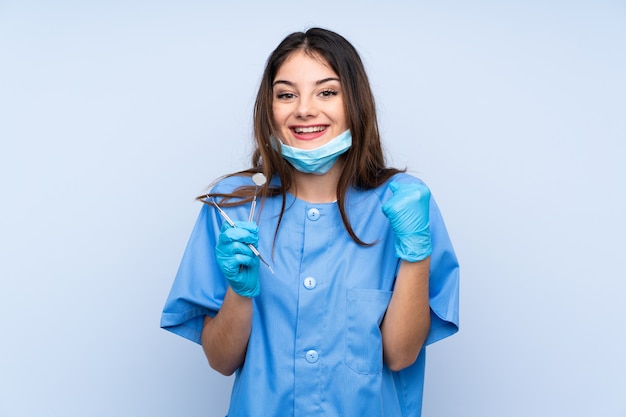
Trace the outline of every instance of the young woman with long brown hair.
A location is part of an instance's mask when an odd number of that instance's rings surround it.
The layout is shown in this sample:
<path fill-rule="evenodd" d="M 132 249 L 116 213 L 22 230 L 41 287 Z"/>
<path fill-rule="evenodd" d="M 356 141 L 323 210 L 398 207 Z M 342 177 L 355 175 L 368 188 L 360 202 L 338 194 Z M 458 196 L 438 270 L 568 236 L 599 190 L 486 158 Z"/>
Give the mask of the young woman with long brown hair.
<path fill-rule="evenodd" d="M 426 345 L 453 334 L 458 328 L 458 264 L 440 212 L 425 184 L 413 175 L 386 166 L 377 123 L 375 104 L 364 66 L 355 48 L 341 35 L 318 27 L 287 36 L 269 56 L 256 101 L 254 112 L 254 136 L 257 144 L 250 169 L 220 178 L 207 194 L 198 198 L 204 203 L 162 315 L 161 327 L 201 344 L 212 368 L 225 375 L 236 374 L 228 416 L 420 416 Z M 251 219 L 251 208 L 259 197 L 259 204 Z M 261 172 L 267 181 L 255 181 Z"/>

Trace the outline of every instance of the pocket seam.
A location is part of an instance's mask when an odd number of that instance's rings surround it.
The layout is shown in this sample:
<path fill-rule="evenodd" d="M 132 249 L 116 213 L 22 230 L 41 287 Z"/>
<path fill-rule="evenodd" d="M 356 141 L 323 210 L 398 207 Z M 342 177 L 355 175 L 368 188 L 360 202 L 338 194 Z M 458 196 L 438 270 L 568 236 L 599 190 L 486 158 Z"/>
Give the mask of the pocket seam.
<path fill-rule="evenodd" d="M 346 312 L 344 356 L 344 364 L 357 374 L 368 375 L 381 373 L 383 368 L 382 351 L 382 337 L 379 326 L 392 295 L 392 291 L 369 289 L 348 289 L 346 295 Z M 358 358 L 362 355 L 355 355 L 354 351 L 363 343 L 374 343 L 376 350 L 375 354 L 380 360 L 368 361 Z M 371 333 L 374 331 L 372 320 L 368 320 L 369 316 L 362 320 L 357 316 L 364 311 L 375 314 L 371 319 L 376 318 L 376 334 Z"/>

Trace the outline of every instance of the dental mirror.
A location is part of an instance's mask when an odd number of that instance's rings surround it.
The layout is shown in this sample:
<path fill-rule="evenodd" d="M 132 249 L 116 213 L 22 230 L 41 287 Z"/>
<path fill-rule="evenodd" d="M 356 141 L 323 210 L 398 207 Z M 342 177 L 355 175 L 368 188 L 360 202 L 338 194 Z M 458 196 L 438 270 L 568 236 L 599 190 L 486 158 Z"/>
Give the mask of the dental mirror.
<path fill-rule="evenodd" d="M 256 174 L 252 175 L 252 180 L 256 186 L 251 206 L 248 222 L 252 222 L 255 210 L 256 204 L 257 195 L 258 191 L 258 187 L 264 185 L 266 182 L 266 178 L 264 174 L 262 173 L 254 173 Z"/>

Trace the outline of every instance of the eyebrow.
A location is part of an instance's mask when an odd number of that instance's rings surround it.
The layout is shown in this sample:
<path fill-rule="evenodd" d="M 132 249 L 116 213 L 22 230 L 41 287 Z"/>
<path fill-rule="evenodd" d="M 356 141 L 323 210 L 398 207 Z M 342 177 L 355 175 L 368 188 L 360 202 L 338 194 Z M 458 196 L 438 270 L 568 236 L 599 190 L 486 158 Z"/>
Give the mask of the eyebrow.
<path fill-rule="evenodd" d="M 317 81 L 316 80 L 315 85 L 319 85 L 332 81 L 336 81 L 340 82 L 340 79 L 335 77 L 329 77 Z M 273 87 L 278 84 L 285 84 L 290 86 L 294 86 L 295 85 L 293 82 L 285 80 L 276 80 L 272 85 Z"/>

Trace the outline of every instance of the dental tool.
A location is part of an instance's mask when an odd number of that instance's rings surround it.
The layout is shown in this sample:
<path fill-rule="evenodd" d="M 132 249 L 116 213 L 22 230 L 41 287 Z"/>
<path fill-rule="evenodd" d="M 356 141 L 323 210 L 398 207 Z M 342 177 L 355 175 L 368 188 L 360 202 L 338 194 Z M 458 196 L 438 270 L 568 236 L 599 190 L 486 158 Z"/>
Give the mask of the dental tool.
<path fill-rule="evenodd" d="M 266 178 L 264 174 L 262 173 L 254 173 L 256 174 L 252 175 L 252 180 L 256 186 L 252 202 L 248 221 L 252 222 L 255 210 L 256 204 L 257 195 L 258 191 L 258 187 L 264 185 L 266 182 Z"/>
<path fill-rule="evenodd" d="M 223 218 L 231 227 L 236 228 L 235 224 L 225 211 L 216 203 L 214 198 L 211 198 L 211 202 L 216 208 L 220 214 Z M 272 267 L 266 262 L 257 249 L 254 245 L 250 244 L 246 244 L 251 250 L 260 260 L 262 262 L 267 266 L 272 274 L 274 274 Z"/>

